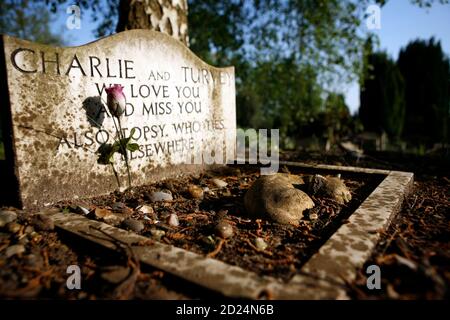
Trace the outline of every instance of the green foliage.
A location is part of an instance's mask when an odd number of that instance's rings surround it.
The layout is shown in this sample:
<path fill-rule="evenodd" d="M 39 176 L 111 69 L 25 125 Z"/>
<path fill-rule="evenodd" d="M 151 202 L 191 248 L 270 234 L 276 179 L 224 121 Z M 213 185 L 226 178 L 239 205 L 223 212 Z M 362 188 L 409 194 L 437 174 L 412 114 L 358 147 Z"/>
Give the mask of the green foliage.
<path fill-rule="evenodd" d="M 107 144 L 105 143 L 101 145 L 97 151 L 99 155 L 97 162 L 105 165 L 109 164 L 113 164 L 112 160 L 115 153 L 119 153 L 126 158 L 127 154 L 126 155 L 127 150 L 133 152 L 139 150 L 139 145 L 135 143 L 130 143 L 132 137 L 135 131 L 135 128 L 133 128 L 130 133 L 129 137 L 126 137 L 119 139 L 112 144 Z"/>
<path fill-rule="evenodd" d="M 189 4 L 189 17 L 191 49 L 203 58 L 214 64 L 223 63 L 235 63 L 243 60 L 254 67 L 260 62 L 274 62 L 292 59 L 299 65 L 314 69 L 319 76 L 319 83 L 354 80 L 361 70 L 361 48 L 365 38 L 359 29 L 368 1 L 357 2 L 349 0 L 312 1 L 308 0 L 269 1 L 234 1 L 191 0 Z"/>
<path fill-rule="evenodd" d="M 429 8 L 433 5 L 434 1 L 435 0 L 412 0 L 412 3 L 424 8 Z M 437 2 L 441 4 L 447 4 L 450 2 L 447 0 L 438 0 Z"/>
<path fill-rule="evenodd" d="M 351 133 L 354 129 L 352 124 L 353 120 L 351 116 L 347 105 L 346 105 L 344 96 L 341 94 L 332 93 L 328 95 L 326 100 L 323 115 L 325 128 L 327 128 L 327 138 L 332 142 L 341 138 Z"/>
<path fill-rule="evenodd" d="M 189 4 L 189 17 L 191 50 L 213 65 L 235 65 L 237 72 L 237 124 L 242 127 L 265 128 L 279 128 L 282 141 L 287 141 L 287 137 L 298 139 L 311 133 L 322 108 L 325 83 L 341 80 L 348 81 L 354 78 L 360 68 L 360 53 L 358 52 L 363 40 L 357 31 L 362 15 L 362 8 L 349 1 L 244 1 L 235 0 L 220 2 L 211 0 L 203 1 L 191 0 Z"/>
<path fill-rule="evenodd" d="M 190 48 L 198 55 L 210 63 L 216 65 L 223 65 L 237 63 L 242 60 L 242 49 L 245 42 L 245 36 L 242 28 L 247 22 L 249 10 L 244 1 L 240 0 L 221 1 L 211 0 L 205 0 L 201 1 L 189 1 L 189 18 Z"/>
<path fill-rule="evenodd" d="M 368 65 L 361 90 L 360 99 L 361 102 L 359 114 L 365 129 L 369 131 L 380 132 L 385 132 L 392 137 L 398 138 L 402 133 L 405 114 L 404 89 L 404 81 L 394 61 L 387 56 L 383 51 L 378 53 L 371 53 L 368 57 Z"/>
<path fill-rule="evenodd" d="M 281 137 L 291 136 L 296 137 L 303 135 L 302 129 L 303 125 L 308 123 L 319 113 L 322 102 L 321 95 L 322 91 L 316 80 L 316 74 L 311 70 L 304 70 L 292 59 L 286 59 L 276 62 L 262 62 L 247 71 L 245 79 L 237 88 L 237 117 L 238 123 L 241 127 L 264 128 L 279 128 Z"/>
<path fill-rule="evenodd" d="M 50 24 L 51 20 L 49 10 L 43 2 L 39 2 L 26 0 L 5 0 L 0 2 L 0 33 L 2 33 L 40 43 L 58 45 L 63 44 L 63 39 L 60 34 L 56 34 L 51 31 Z"/>
<path fill-rule="evenodd" d="M 450 105 L 450 99 L 449 95 L 450 87 L 450 67 L 449 60 L 443 52 L 440 43 L 431 38 L 429 41 L 417 40 L 410 43 L 401 50 L 398 61 L 399 68 L 405 80 L 406 89 L 406 104 L 405 137 L 416 140 L 418 139 L 424 142 L 449 141 Z"/>

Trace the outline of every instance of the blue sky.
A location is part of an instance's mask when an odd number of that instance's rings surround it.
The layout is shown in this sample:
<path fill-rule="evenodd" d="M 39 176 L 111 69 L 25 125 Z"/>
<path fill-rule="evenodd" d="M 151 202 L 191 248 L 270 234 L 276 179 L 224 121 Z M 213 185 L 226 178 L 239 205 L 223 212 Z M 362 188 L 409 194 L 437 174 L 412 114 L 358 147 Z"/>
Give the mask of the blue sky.
<path fill-rule="evenodd" d="M 386 51 L 392 58 L 397 59 L 401 48 L 409 42 L 418 38 L 424 39 L 428 39 L 433 36 L 440 41 L 445 54 L 450 55 L 450 4 L 444 5 L 436 4 L 430 9 L 425 9 L 411 4 L 410 0 L 390 0 L 381 10 L 381 29 L 374 32 L 379 35 L 380 43 L 380 49 Z M 346 101 L 352 112 L 355 112 L 359 106 L 359 85 L 355 83 L 351 85 L 345 93 Z"/>
<path fill-rule="evenodd" d="M 410 0 L 391 0 L 381 9 L 381 29 L 374 32 L 379 35 L 380 42 L 380 49 L 387 51 L 392 58 L 397 59 L 399 51 L 403 47 L 410 41 L 419 38 L 424 39 L 428 39 L 433 36 L 440 41 L 444 51 L 450 56 L 450 4 L 444 5 L 436 4 L 430 9 L 419 8 L 418 6 L 412 5 Z M 91 20 L 91 12 L 81 12 L 81 29 L 68 30 L 66 27 L 65 36 L 67 39 L 67 45 L 73 46 L 80 45 L 90 42 L 96 39 L 93 32 L 96 26 Z M 348 104 L 352 112 L 355 112 L 359 106 L 359 88 L 358 84 L 354 83 L 343 89 Z M 53 23 L 56 30 L 63 26 L 68 16 L 66 12 L 66 6 L 60 6 L 59 10 L 56 14 L 57 20 Z"/>

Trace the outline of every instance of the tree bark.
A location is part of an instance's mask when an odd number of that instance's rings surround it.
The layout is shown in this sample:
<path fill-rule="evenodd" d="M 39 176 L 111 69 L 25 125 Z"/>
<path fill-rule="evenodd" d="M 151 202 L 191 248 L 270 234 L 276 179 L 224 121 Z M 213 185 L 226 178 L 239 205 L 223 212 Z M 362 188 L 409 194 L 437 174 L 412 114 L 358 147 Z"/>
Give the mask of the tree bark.
<path fill-rule="evenodd" d="M 167 34 L 187 45 L 189 45 L 187 16 L 188 10 L 187 0 L 121 0 L 119 8 L 119 20 L 116 28 L 117 32 L 133 29 L 149 29 L 162 32 Z"/>

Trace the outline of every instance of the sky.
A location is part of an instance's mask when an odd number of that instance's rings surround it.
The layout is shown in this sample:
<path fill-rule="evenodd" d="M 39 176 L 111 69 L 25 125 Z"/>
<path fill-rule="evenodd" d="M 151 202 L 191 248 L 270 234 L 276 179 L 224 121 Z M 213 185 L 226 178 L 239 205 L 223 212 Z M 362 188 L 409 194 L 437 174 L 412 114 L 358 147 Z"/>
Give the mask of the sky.
<path fill-rule="evenodd" d="M 440 41 L 443 49 L 449 57 L 450 55 L 450 4 L 444 5 L 436 3 L 429 9 L 421 8 L 412 4 L 410 0 L 389 0 L 386 5 L 381 8 L 381 13 L 380 17 L 381 29 L 372 31 L 379 36 L 380 42 L 380 49 L 387 51 L 392 58 L 397 59 L 400 49 L 405 46 L 412 40 L 419 39 L 428 39 L 433 36 Z M 97 25 L 91 21 L 91 12 L 81 12 L 81 28 L 70 30 L 65 27 L 66 44 L 72 46 L 82 45 L 95 40 L 94 31 Z M 353 83 L 343 89 L 346 101 L 352 113 L 356 112 L 359 106 L 359 87 L 357 83 Z M 60 30 L 61 26 L 64 26 L 69 15 L 66 13 L 67 7 L 61 6 L 55 16 L 57 17 L 53 24 L 55 30 Z"/>
<path fill-rule="evenodd" d="M 450 4 L 442 5 L 435 3 L 430 10 L 413 5 L 409 0 L 390 0 L 381 10 L 381 28 L 374 32 L 379 36 L 380 44 L 380 49 L 386 51 L 392 58 L 397 59 L 401 48 L 406 46 L 412 40 L 419 39 L 428 39 L 434 36 L 436 40 L 440 40 L 443 51 L 450 57 Z M 353 114 L 359 108 L 359 85 L 354 82 L 345 93 L 346 102 Z"/>

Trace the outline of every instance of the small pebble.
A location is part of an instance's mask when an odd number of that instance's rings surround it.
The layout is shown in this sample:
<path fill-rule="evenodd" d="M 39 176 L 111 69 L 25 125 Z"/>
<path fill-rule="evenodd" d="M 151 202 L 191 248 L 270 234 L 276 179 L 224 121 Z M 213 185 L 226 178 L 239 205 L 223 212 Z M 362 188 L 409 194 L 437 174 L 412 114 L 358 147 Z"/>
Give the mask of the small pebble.
<path fill-rule="evenodd" d="M 32 232 L 31 232 L 29 236 L 32 241 L 37 243 L 41 241 L 42 240 L 42 236 L 38 233 L 34 231 Z"/>
<path fill-rule="evenodd" d="M 113 211 L 121 212 L 126 206 L 124 203 L 120 202 L 115 202 L 111 207 Z"/>
<path fill-rule="evenodd" d="M 225 221 L 221 221 L 216 225 L 215 230 L 217 235 L 224 239 L 232 237 L 234 233 L 233 228 L 229 223 Z"/>
<path fill-rule="evenodd" d="M 33 224 L 37 230 L 46 231 L 51 231 L 55 228 L 53 220 L 48 216 L 44 214 L 38 214 L 36 215 L 35 215 L 32 221 Z"/>
<path fill-rule="evenodd" d="M 131 208 L 127 207 L 124 203 L 120 202 L 117 202 L 113 204 L 112 207 L 111 207 L 114 212 L 120 213 L 128 216 L 132 215 L 133 211 Z"/>
<path fill-rule="evenodd" d="M 141 213 L 148 214 L 152 214 L 154 213 L 154 209 L 150 206 L 146 205 L 141 205 L 137 207 L 136 206 L 136 211 L 143 212 Z"/>
<path fill-rule="evenodd" d="M 20 237 L 20 240 L 19 238 L 18 243 L 23 245 L 27 245 L 29 242 L 28 238 L 24 235 L 25 236 Z"/>
<path fill-rule="evenodd" d="M 188 188 L 188 191 L 190 195 L 193 199 L 202 199 L 204 195 L 204 192 L 202 188 L 198 186 L 194 185 L 190 185 Z"/>
<path fill-rule="evenodd" d="M 94 212 L 96 218 L 101 219 L 102 219 L 112 214 L 112 212 L 110 210 L 102 208 L 96 208 Z"/>
<path fill-rule="evenodd" d="M 154 192 L 150 194 L 150 201 L 154 202 L 163 201 L 172 201 L 173 199 L 172 195 L 171 194 L 166 192 L 158 191 L 159 192 Z"/>
<path fill-rule="evenodd" d="M 0 227 L 4 227 L 7 224 L 16 220 L 17 219 L 17 215 L 15 212 L 11 211 L 0 211 Z"/>
<path fill-rule="evenodd" d="M 7 224 L 6 227 L 9 232 L 14 234 L 19 232 L 20 231 L 22 226 L 19 224 L 15 222 L 11 222 Z"/>
<path fill-rule="evenodd" d="M 116 213 L 115 215 L 114 213 L 104 217 L 103 220 L 105 222 L 108 224 L 115 226 L 117 226 L 123 222 L 125 220 L 126 216 L 123 214 Z"/>
<path fill-rule="evenodd" d="M 34 232 L 34 228 L 32 226 L 28 226 L 26 227 L 25 228 L 24 233 L 27 234 L 32 234 L 30 233 Z"/>
<path fill-rule="evenodd" d="M 219 188 L 223 188 L 227 186 L 228 185 L 227 182 L 224 181 L 220 179 L 215 178 L 211 180 L 214 185 Z"/>
<path fill-rule="evenodd" d="M 258 237 L 255 240 L 255 245 L 258 249 L 259 250 L 263 251 L 264 250 L 267 248 L 267 244 L 262 238 Z"/>
<path fill-rule="evenodd" d="M 212 249 L 215 247 L 215 241 L 214 237 L 210 235 L 211 236 L 205 236 L 201 238 L 201 241 L 208 247 Z"/>
<path fill-rule="evenodd" d="M 157 229 L 152 229 L 150 232 L 152 236 L 153 239 L 154 237 L 154 239 L 159 241 L 165 234 L 165 231 Z"/>
<path fill-rule="evenodd" d="M 79 213 L 86 215 L 89 214 L 90 210 L 85 207 L 81 206 L 77 206 L 75 210 L 78 214 Z"/>
<path fill-rule="evenodd" d="M 130 218 L 128 218 L 123 221 L 123 224 L 126 228 L 138 233 L 142 231 L 144 228 L 145 227 L 143 223 L 137 220 Z"/>
<path fill-rule="evenodd" d="M 5 254 L 7 258 L 11 257 L 15 255 L 24 253 L 25 252 L 25 248 L 23 245 L 17 244 L 19 245 L 13 245 L 7 248 Z"/>
<path fill-rule="evenodd" d="M 179 226 L 179 220 L 177 215 L 172 213 L 172 214 L 169 215 L 168 219 L 168 223 L 170 226 L 174 226 L 175 227 Z"/>
<path fill-rule="evenodd" d="M 231 194 L 230 190 L 226 189 L 227 190 L 223 191 L 221 195 L 227 197 L 228 197 L 232 196 L 232 192 Z"/>

